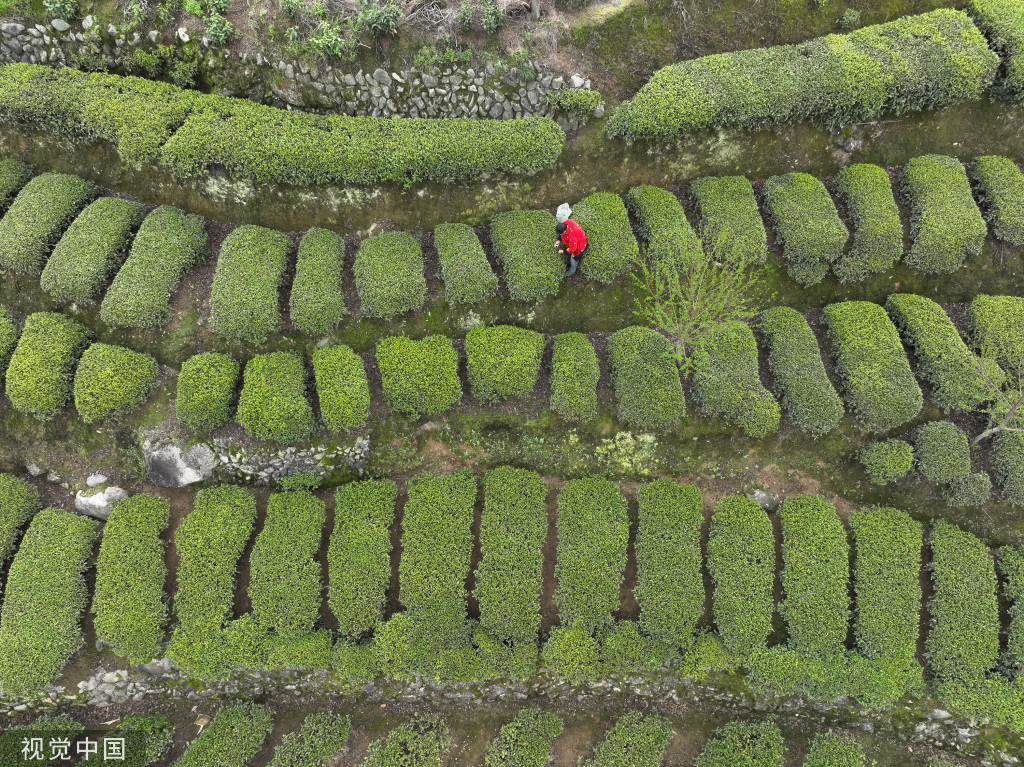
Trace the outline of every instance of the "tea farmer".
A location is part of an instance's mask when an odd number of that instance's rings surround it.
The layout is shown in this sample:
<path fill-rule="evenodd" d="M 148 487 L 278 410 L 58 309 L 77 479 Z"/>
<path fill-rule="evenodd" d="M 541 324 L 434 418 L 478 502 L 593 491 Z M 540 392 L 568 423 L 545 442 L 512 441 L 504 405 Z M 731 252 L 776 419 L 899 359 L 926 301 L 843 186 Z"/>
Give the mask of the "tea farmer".
<path fill-rule="evenodd" d="M 558 209 L 556 216 L 557 221 L 556 232 L 559 236 L 556 245 L 560 254 L 566 256 L 566 263 L 569 274 L 575 274 L 588 245 L 586 236 L 581 227 L 570 218 L 571 210 L 568 205 L 563 203 Z"/>

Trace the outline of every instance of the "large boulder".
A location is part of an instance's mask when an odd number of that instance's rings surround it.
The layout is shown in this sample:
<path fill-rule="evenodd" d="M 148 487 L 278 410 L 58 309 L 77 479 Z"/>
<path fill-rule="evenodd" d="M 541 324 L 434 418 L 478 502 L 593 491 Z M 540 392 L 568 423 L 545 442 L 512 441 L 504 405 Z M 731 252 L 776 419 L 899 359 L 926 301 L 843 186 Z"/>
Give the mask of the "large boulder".
<path fill-rule="evenodd" d="M 128 493 L 120 487 L 112 486 L 91 494 L 76 493 L 75 508 L 81 513 L 103 521 L 107 520 L 111 514 L 116 503 L 128 497 Z"/>
<path fill-rule="evenodd" d="M 181 487 L 209 479 L 218 463 L 217 457 L 207 445 L 197 444 L 183 449 L 179 444 L 173 442 L 159 447 L 144 448 L 146 470 L 151 482 L 159 487 L 172 488 Z"/>

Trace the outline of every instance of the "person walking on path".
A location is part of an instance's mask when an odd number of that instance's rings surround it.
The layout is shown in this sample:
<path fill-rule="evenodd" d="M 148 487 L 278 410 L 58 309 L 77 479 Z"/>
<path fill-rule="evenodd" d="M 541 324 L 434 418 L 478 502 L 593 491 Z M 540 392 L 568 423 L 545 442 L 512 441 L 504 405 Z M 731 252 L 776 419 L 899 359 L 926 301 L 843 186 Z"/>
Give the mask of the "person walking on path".
<path fill-rule="evenodd" d="M 566 218 L 563 222 L 556 223 L 556 232 L 559 236 L 556 245 L 562 255 L 566 256 L 568 273 L 575 274 L 588 245 L 586 235 L 580 226 L 570 218 Z"/>

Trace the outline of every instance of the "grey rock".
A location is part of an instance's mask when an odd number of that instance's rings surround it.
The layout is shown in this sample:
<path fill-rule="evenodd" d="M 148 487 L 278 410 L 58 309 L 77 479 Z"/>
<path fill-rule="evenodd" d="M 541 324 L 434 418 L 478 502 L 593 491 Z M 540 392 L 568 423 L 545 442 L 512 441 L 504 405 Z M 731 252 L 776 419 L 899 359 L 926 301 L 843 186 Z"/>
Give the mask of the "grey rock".
<path fill-rule="evenodd" d="M 583 88 L 585 84 L 585 80 L 580 76 L 575 74 L 570 77 L 570 82 L 573 88 Z"/>
<path fill-rule="evenodd" d="M 177 36 L 183 43 L 187 43 L 191 40 L 187 32 L 187 28 L 183 27 L 179 27 L 177 31 Z"/>
<path fill-rule="evenodd" d="M 422 79 L 423 85 L 429 88 L 435 87 L 439 84 L 438 78 L 433 75 L 429 74 L 423 74 Z"/>
<path fill-rule="evenodd" d="M 383 68 L 377 68 L 374 72 L 372 76 L 374 80 L 382 85 L 391 85 L 391 77 Z"/>
<path fill-rule="evenodd" d="M 0 30 L 6 35 L 12 36 L 20 34 L 25 31 L 24 25 L 11 22 L 0 24 Z"/>
<path fill-rule="evenodd" d="M 162 487 L 181 487 L 210 478 L 218 462 L 214 453 L 207 445 L 197 444 L 184 450 L 177 444 L 173 443 L 157 450 L 145 450 L 145 464 L 149 478 L 156 485 Z"/>
<path fill-rule="evenodd" d="M 100 520 L 106 521 L 114 509 L 116 503 L 128 497 L 128 493 L 120 487 L 112 486 L 103 491 L 90 495 L 84 495 L 80 492 L 76 494 L 75 503 L 75 508 L 82 513 Z"/>
<path fill-rule="evenodd" d="M 605 108 L 603 104 L 599 104 L 595 109 L 593 114 L 595 118 L 602 118 L 605 112 Z"/>
<path fill-rule="evenodd" d="M 146 34 L 151 42 L 156 43 L 160 33 L 156 30 L 152 30 Z M 132 44 L 136 44 L 140 38 L 137 32 L 133 37 Z"/>
<path fill-rule="evenodd" d="M 94 24 L 94 19 L 92 15 L 88 15 L 83 19 L 82 24 L 82 28 L 87 31 L 91 29 Z"/>
<path fill-rule="evenodd" d="M 116 27 L 112 24 L 110 26 L 109 24 L 107 31 L 109 35 L 114 36 L 118 34 L 118 31 Z"/>
<path fill-rule="evenodd" d="M 764 509 L 768 511 L 774 511 L 780 506 L 780 499 L 776 496 L 760 489 L 757 489 L 746 496 L 759 505 Z"/>
<path fill-rule="evenodd" d="M 564 86 L 564 81 L 562 77 L 555 77 L 551 84 L 551 87 L 556 90 L 560 89 Z"/>
<path fill-rule="evenodd" d="M 353 87 L 356 85 L 356 80 L 354 76 L 350 74 L 345 74 L 342 78 L 342 80 L 346 86 Z"/>
<path fill-rule="evenodd" d="M 837 143 L 845 152 L 851 153 L 862 147 L 864 143 L 864 139 L 862 137 L 855 135 L 849 135 L 841 138 Z"/>
<path fill-rule="evenodd" d="M 51 25 L 52 23 L 53 28 L 60 32 L 65 32 L 70 28 L 70 24 L 66 21 L 62 19 L 57 18 L 52 20 Z"/>
<path fill-rule="evenodd" d="M 31 27 L 27 29 L 27 33 L 33 38 L 41 38 L 43 33 L 46 28 L 44 27 L 37 28 Z"/>
<path fill-rule="evenodd" d="M 284 74 L 287 79 L 294 79 L 295 75 L 294 67 L 291 63 L 287 63 L 285 67 Z"/>
<path fill-rule="evenodd" d="M 54 483 L 58 483 L 62 480 L 60 476 L 54 472 L 48 473 L 46 478 L 48 482 Z"/>
<path fill-rule="evenodd" d="M 96 473 L 89 476 L 86 480 L 87 486 L 91 488 L 106 483 L 109 479 L 104 475 Z"/>
<path fill-rule="evenodd" d="M 45 472 L 44 468 L 36 464 L 30 464 L 26 466 L 26 469 L 31 476 L 36 477 L 41 476 Z"/>

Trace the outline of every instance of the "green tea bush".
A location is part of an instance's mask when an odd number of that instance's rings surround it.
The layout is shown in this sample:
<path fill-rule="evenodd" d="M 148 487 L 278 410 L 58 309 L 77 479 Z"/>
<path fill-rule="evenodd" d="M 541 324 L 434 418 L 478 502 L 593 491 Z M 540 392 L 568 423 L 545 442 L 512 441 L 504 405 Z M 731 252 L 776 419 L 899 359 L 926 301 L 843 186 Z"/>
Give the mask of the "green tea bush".
<path fill-rule="evenodd" d="M 600 664 L 604 675 L 648 674 L 664 667 L 677 656 L 673 648 L 655 638 L 641 634 L 636 622 L 629 620 L 617 620 L 610 629 L 601 632 Z"/>
<path fill-rule="evenodd" d="M 968 311 L 973 344 L 983 356 L 992 356 L 1015 385 L 1024 375 L 1024 298 L 1015 296 L 991 296 L 979 293 L 973 300 Z"/>
<path fill-rule="evenodd" d="M 637 579 L 634 595 L 640 607 L 640 627 L 644 633 L 669 645 L 686 649 L 692 644 L 697 624 L 703 614 L 705 594 L 702 572 L 701 529 L 703 522 L 703 501 L 699 491 L 694 485 L 680 484 L 668 479 L 659 479 L 642 485 L 638 492 L 639 511 L 636 544 Z"/>
<path fill-rule="evenodd" d="M 103 197 L 90 204 L 70 225 L 55 247 L 41 274 L 40 287 L 58 302 L 90 304 L 102 291 L 126 257 L 131 240 L 146 214 L 146 208 L 139 203 L 112 197 Z"/>
<path fill-rule="evenodd" d="M 862 464 L 872 482 L 878 485 L 885 485 L 903 478 L 913 469 L 914 455 L 912 446 L 904 440 L 896 439 L 889 439 L 870 443 L 860 450 L 857 454 L 857 458 Z"/>
<path fill-rule="evenodd" d="M 162 325 L 171 317 L 170 300 L 184 274 L 192 267 L 204 259 L 207 236 L 203 219 L 169 206 L 160 206 L 151 212 L 144 220 L 138 230 L 127 259 L 118 271 L 101 304 L 100 318 L 108 325 L 138 328 L 147 328 Z"/>
<path fill-rule="evenodd" d="M 78 177 L 63 174 L 47 173 L 36 177 L 27 183 L 17 195 L 0 222 L 0 268 L 30 275 L 39 275 L 58 240 L 82 209 L 97 196 L 98 190 L 94 184 Z"/>
<path fill-rule="evenodd" d="M 394 481 L 367 480 L 341 485 L 336 493 L 335 522 L 328 549 L 329 585 L 328 604 L 339 625 L 338 632 L 350 639 L 356 639 L 375 628 L 382 620 L 386 593 L 390 578 L 391 526 L 394 520 L 397 491 Z"/>
<path fill-rule="evenodd" d="M 535 386 L 545 346 L 544 338 L 540 333 L 508 325 L 474 328 L 468 332 L 465 341 L 467 360 L 467 377 L 476 398 L 483 402 L 495 401 L 528 395 Z"/>
<path fill-rule="evenodd" d="M 169 504 L 166 499 L 145 495 L 136 495 L 119 502 L 104 527 L 96 567 L 96 582 L 91 611 L 95 616 L 95 635 L 131 664 L 145 663 L 159 656 L 168 614 L 164 585 L 168 572 L 164 560 L 165 543 L 160 536 L 169 525 Z"/>
<path fill-rule="evenodd" d="M 1024 505 L 1024 434 L 1003 431 L 994 435 L 993 440 L 991 461 L 993 473 L 1000 488 L 1004 499 L 1013 505 L 1019 506 Z"/>
<path fill-rule="evenodd" d="M 563 723 L 561 718 L 552 713 L 533 708 L 520 710 L 512 721 L 502 727 L 498 734 L 488 745 L 484 763 L 485 767 L 545 767 L 548 763 L 553 741 L 562 733 Z"/>
<path fill-rule="evenodd" d="M 970 448 L 967 435 L 953 423 L 946 421 L 928 422 L 917 429 L 914 438 L 914 448 L 918 469 L 925 478 L 934 482 L 944 483 L 970 474 L 971 468 Z"/>
<path fill-rule="evenodd" d="M 17 195 L 34 174 L 32 167 L 17 159 L 9 158 L 0 161 L 0 215 L 6 212 Z"/>
<path fill-rule="evenodd" d="M 276 331 L 280 324 L 280 315 L 278 307 L 278 291 L 287 263 L 291 242 L 283 233 L 253 225 L 242 225 L 233 230 L 224 240 L 219 253 L 210 299 L 210 326 L 213 332 L 235 343 L 259 344 L 265 342 L 268 334 Z"/>
<path fill-rule="evenodd" d="M 677 197 L 671 192 L 654 186 L 642 185 L 630 189 L 625 198 L 626 205 L 637 224 L 637 230 L 646 242 L 646 251 L 653 267 L 678 269 L 705 257 L 701 243 L 689 222 Z"/>
<path fill-rule="evenodd" d="M 30 414 L 42 420 L 49 420 L 55 416 L 68 400 L 72 392 L 74 371 L 80 356 L 88 343 L 88 330 L 77 322 L 61 314 L 41 312 L 28 315 L 19 340 L 6 371 L 6 393 L 13 407 L 21 412 Z"/>
<path fill-rule="evenodd" d="M 848 253 L 840 258 L 833 270 L 842 283 L 858 283 L 872 275 L 886 272 L 898 262 L 903 253 L 903 227 L 888 173 L 880 166 L 858 163 L 844 167 L 836 177 L 836 191 L 844 202 L 854 226 L 853 243 Z"/>
<path fill-rule="evenodd" d="M 740 494 L 723 497 L 717 504 L 711 523 L 708 546 L 708 569 L 714 584 L 713 604 L 715 623 L 727 651 L 740 658 L 745 658 L 763 646 L 771 630 L 775 560 L 774 535 L 767 514 L 754 502 Z"/>
<path fill-rule="evenodd" d="M 132 413 L 143 405 L 155 388 L 158 371 L 157 362 L 152 356 L 121 347 L 94 342 L 82 355 L 74 379 L 74 398 L 76 408 L 80 416 L 86 423 L 123 416 Z"/>
<path fill-rule="evenodd" d="M 580 267 L 585 276 L 607 284 L 629 271 L 639 255 L 639 247 L 631 228 L 627 211 L 619 195 L 605 192 L 598 192 L 583 199 L 572 210 L 572 219 L 577 222 L 586 234 L 588 246 Z"/>
<path fill-rule="evenodd" d="M 849 547 L 845 530 L 833 504 L 816 495 L 789 497 L 783 504 L 779 513 L 783 538 L 782 551 L 783 557 L 782 584 L 786 598 L 779 606 L 779 613 L 786 622 L 790 648 L 804 654 L 825 656 L 842 653 L 850 618 L 849 581 Z"/>
<path fill-rule="evenodd" d="M 759 327 L 766 340 L 768 363 L 773 375 L 775 393 L 787 415 L 800 429 L 814 436 L 820 436 L 829 432 L 839 423 L 844 413 L 842 402 L 824 368 L 817 340 L 806 319 L 792 307 L 778 306 L 765 311 L 760 318 Z"/>
<path fill-rule="evenodd" d="M 0 305 L 0 381 L 4 378 L 10 361 L 18 343 L 21 329 L 14 316 L 5 308 Z"/>
<path fill-rule="evenodd" d="M 219 709 L 212 720 L 188 746 L 182 757 L 175 763 L 175 767 L 224 767 L 228 765 L 244 765 L 258 753 L 273 728 L 273 711 L 264 705 L 250 702 L 228 704 Z"/>
<path fill-rule="evenodd" d="M 913 243 L 905 258 L 906 265 L 928 274 L 946 274 L 954 272 L 963 265 L 967 257 L 980 255 L 987 232 L 986 224 L 973 198 L 968 178 L 963 166 L 956 158 L 938 155 L 924 155 L 910 160 L 905 167 L 901 183 L 901 191 L 911 209 L 911 233 Z"/>
<path fill-rule="evenodd" d="M 968 12 L 988 38 L 992 47 L 1003 59 L 1003 67 L 1000 80 L 997 86 L 997 92 L 1008 101 L 1018 104 L 1024 103 L 1024 9 L 1014 0 L 971 0 L 968 6 Z"/>
<path fill-rule="evenodd" d="M 574 625 L 570 626 L 560 625 L 552 628 L 542 651 L 542 658 L 545 669 L 554 676 L 576 683 L 592 680 L 595 676 L 599 659 L 599 651 L 598 642 L 587 629 Z"/>
<path fill-rule="evenodd" d="M 760 381 L 758 369 L 758 350 L 751 327 L 741 321 L 722 322 L 711 328 L 703 340 L 695 347 L 693 357 L 693 394 L 706 415 L 723 417 L 729 422 L 737 425 L 750 437 L 759 438 L 778 430 L 781 412 L 778 403 Z"/>
<path fill-rule="evenodd" d="M 923 405 L 922 393 L 912 373 L 897 330 L 880 305 L 862 301 L 848 301 L 828 305 L 824 310 L 824 318 L 832 343 L 837 369 L 843 382 L 847 400 L 858 427 L 867 432 L 884 432 L 906 423 L 920 412 Z"/>
<path fill-rule="evenodd" d="M 781 732 L 776 724 L 771 721 L 752 723 L 736 721 L 731 722 L 716 730 L 712 739 L 707 743 L 695 762 L 695 767 L 745 767 L 749 765 L 759 767 L 783 767 L 786 750 Z"/>
<path fill-rule="evenodd" d="M 84 726 L 65 713 L 54 715 L 43 715 L 30 724 L 9 726 L 0 735 L 0 763 L 12 765 L 27 761 L 25 757 L 25 737 L 43 737 L 41 752 L 45 760 L 61 761 L 62 751 L 58 746 L 58 738 L 66 737 L 71 741 L 84 732 Z"/>
<path fill-rule="evenodd" d="M 98 526 L 94 520 L 50 507 L 37 513 L 24 536 L 8 572 L 0 624 L 0 686 L 7 696 L 37 695 L 44 686 L 54 682 L 63 668 L 84 642 L 80 621 L 89 599 L 84 574 L 88 567 Z"/>
<path fill-rule="evenodd" d="M 495 255 L 503 267 L 505 281 L 510 295 L 514 300 L 535 302 L 557 293 L 566 271 L 566 261 L 556 248 L 555 218 L 547 211 L 517 211 L 499 212 L 491 221 L 491 237 Z"/>
<path fill-rule="evenodd" d="M 290 319 L 297 328 L 310 335 L 325 335 L 333 330 L 347 312 L 341 291 L 344 245 L 342 238 L 333 232 L 313 226 L 304 234 L 298 248 L 296 271 L 290 294 Z"/>
<path fill-rule="evenodd" d="M 453 744 L 449 729 L 445 721 L 435 714 L 415 715 L 412 721 L 403 724 L 390 731 L 388 735 L 371 743 L 361 767 L 439 767 Z"/>
<path fill-rule="evenodd" d="M 949 507 L 981 507 L 991 498 L 992 484 L 989 475 L 984 472 L 978 472 L 955 478 L 949 481 L 942 491 L 943 498 Z"/>
<path fill-rule="evenodd" d="M 580 762 L 581 767 L 619 767 L 628 764 L 632 767 L 660 767 L 669 743 L 673 735 L 672 727 L 668 720 L 657 714 L 644 715 L 636 710 L 622 715 L 607 734 L 604 740 L 595 747 L 594 757 Z"/>
<path fill-rule="evenodd" d="M 765 204 L 771 223 L 783 248 L 783 255 L 790 276 L 805 287 L 820 282 L 830 268 L 842 258 L 849 232 L 839 217 L 834 203 L 822 182 L 807 173 L 791 173 L 766 179 L 763 189 Z"/>
<path fill-rule="evenodd" d="M 38 490 L 31 484 L 8 474 L 0 473 L 0 567 L 4 566 L 13 553 L 22 527 L 31 520 L 42 507 Z"/>
<path fill-rule="evenodd" d="M 590 633 L 612 623 L 612 613 L 618 609 L 620 587 L 623 582 L 629 526 L 626 501 L 614 483 L 597 476 L 568 481 L 558 494 L 558 548 L 555 572 L 558 584 L 555 596 L 562 624 Z"/>
<path fill-rule="evenodd" d="M 803 767 L 866 767 L 867 762 L 862 746 L 854 739 L 830 731 L 826 733 L 818 733 L 811 742 L 811 746 Z"/>
<path fill-rule="evenodd" d="M 717 260 L 730 262 L 763 264 L 767 257 L 767 235 L 750 180 L 740 176 L 706 177 L 693 181 L 690 187 L 690 193 L 698 214 L 698 230 L 708 254 Z"/>
<path fill-rule="evenodd" d="M 406 232 L 394 231 L 372 236 L 363 241 L 356 256 L 354 265 L 355 283 L 361 303 L 361 311 L 364 316 L 390 319 L 400 314 L 420 309 L 424 304 L 426 292 L 423 255 L 419 242 Z"/>
<path fill-rule="evenodd" d="M 1009 623 L 1006 649 L 1001 663 L 1017 675 L 1024 667 L 1024 549 L 1019 547 L 1005 546 L 999 549 L 997 561 L 999 572 L 1003 577 L 1003 593 L 1008 606 Z"/>
<path fill-rule="evenodd" d="M 955 326 L 941 305 L 924 296 L 899 293 L 890 295 L 886 302 L 886 310 L 900 330 L 906 344 L 913 349 L 918 375 L 933 386 L 932 400 L 945 411 L 972 411 L 981 403 L 991 398 L 992 387 L 1003 384 L 1005 375 L 994 360 L 979 358 L 967 347 Z"/>
<path fill-rule="evenodd" d="M 243 386 L 239 399 L 236 418 L 248 434 L 258 439 L 282 442 L 297 442 L 307 439 L 313 432 L 315 427 L 312 409 L 306 395 L 306 372 L 302 359 L 288 352 L 274 352 L 269 354 L 257 355 L 250 359 L 245 368 Z"/>
<path fill-rule="evenodd" d="M 934 523 L 930 540 L 933 556 L 930 567 L 934 594 L 929 606 L 931 629 L 926 640 L 928 662 L 939 681 L 967 681 L 984 676 L 995 664 L 999 651 L 999 636 L 1000 630 L 995 563 L 986 544 L 975 536 L 941 519 Z"/>
<path fill-rule="evenodd" d="M 971 169 L 971 177 L 976 186 L 980 206 L 997 239 L 1016 245 L 1024 245 L 1024 174 L 1013 160 L 996 156 L 980 156 Z M 1024 32 L 1021 36 L 1022 53 L 1024 53 Z M 1024 80 L 1022 80 L 1022 94 L 1024 94 Z"/>
<path fill-rule="evenodd" d="M 102 750 L 78 763 L 88 767 L 111 767 L 115 762 L 123 767 L 147 767 L 161 762 L 166 757 L 174 742 L 174 726 L 168 718 L 161 714 L 129 714 L 123 718 L 115 729 L 108 731 L 111 736 L 125 736 L 125 750 L 123 759 L 104 759 Z"/>
<path fill-rule="evenodd" d="M 685 403 L 680 376 L 672 355 L 672 346 L 666 338 L 653 329 L 640 326 L 632 326 L 613 333 L 608 344 L 608 361 L 612 380 L 618 402 L 617 412 L 620 419 L 637 428 L 647 431 L 664 430 L 677 425 L 685 414 Z"/>
<path fill-rule="evenodd" d="M 552 347 L 550 408 L 567 421 L 584 422 L 593 420 L 597 414 L 597 386 L 600 376 L 599 364 L 593 345 L 583 333 L 571 332 L 554 336 Z"/>
<path fill-rule="evenodd" d="M 317 350 L 313 355 L 312 361 L 321 414 L 326 428 L 336 431 L 344 431 L 363 426 L 368 419 L 370 402 L 369 384 L 362 358 L 342 343 Z"/>
<path fill-rule="evenodd" d="M 284 735 L 281 743 L 275 750 L 269 767 L 327 767 L 331 759 L 344 749 L 351 733 L 351 724 L 350 717 L 328 712 L 316 711 L 306 716 L 297 732 L 291 732 Z"/>
<path fill-rule="evenodd" d="M 604 105 L 603 95 L 599 91 L 588 88 L 571 89 L 564 88 L 547 94 L 546 101 L 552 108 L 564 110 L 567 114 L 578 120 L 580 126 L 585 125 L 594 114 L 598 107 Z"/>
<path fill-rule="evenodd" d="M 178 379 L 175 406 L 177 419 L 194 431 L 211 431 L 222 426 L 231 419 L 231 407 L 234 400 L 240 369 L 238 361 L 230 355 L 208 352 L 192 356 L 183 363 Z"/>
<path fill-rule="evenodd" d="M 462 385 L 458 375 L 458 354 L 449 338 L 435 334 L 418 341 L 400 336 L 392 336 L 381 340 L 376 349 L 376 358 L 381 374 L 384 395 L 390 406 L 401 413 L 414 416 L 439 414 L 457 404 L 462 399 Z"/>
<path fill-rule="evenodd" d="M 994 79 L 999 62 L 981 33 L 962 11 L 942 9 L 925 14 L 903 17 L 889 23 L 865 27 L 841 36 L 832 35 L 798 44 L 736 51 L 682 61 L 657 71 L 632 99 L 620 104 L 605 125 L 606 134 L 632 142 L 641 139 L 673 140 L 691 132 L 709 129 L 777 127 L 809 119 L 834 128 L 875 119 L 883 113 L 903 114 L 981 98 Z"/>
<path fill-rule="evenodd" d="M 543 548 L 547 533 L 546 483 L 536 472 L 505 466 L 488 472 L 483 478 L 484 502 L 480 528 L 481 559 L 475 571 L 476 584 L 474 594 L 479 606 L 480 626 L 500 641 L 511 644 L 536 642 L 541 623 L 540 602 L 543 579 Z"/>
<path fill-rule="evenodd" d="M 442 277 L 445 284 L 445 298 L 450 305 L 475 303 L 496 296 L 498 280 L 492 269 L 477 235 L 472 228 L 465 224 L 439 224 L 434 230 L 434 240 L 441 266 Z"/>

